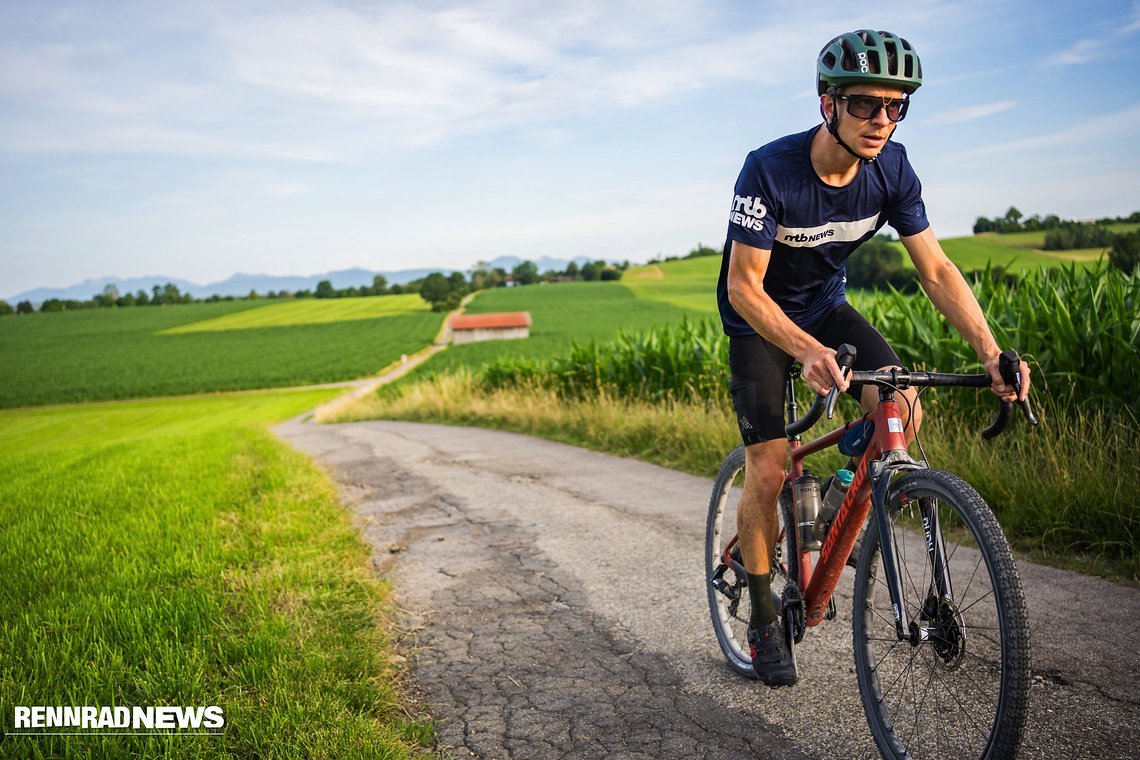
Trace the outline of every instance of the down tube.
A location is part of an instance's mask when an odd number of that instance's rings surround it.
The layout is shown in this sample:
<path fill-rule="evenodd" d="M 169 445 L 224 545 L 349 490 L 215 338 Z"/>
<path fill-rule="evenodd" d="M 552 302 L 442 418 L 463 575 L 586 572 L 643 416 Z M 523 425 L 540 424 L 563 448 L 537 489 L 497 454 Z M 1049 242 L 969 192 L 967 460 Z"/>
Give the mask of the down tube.
<path fill-rule="evenodd" d="M 808 626 L 815 626 L 824 620 L 829 602 L 862 527 L 871 509 L 870 486 L 866 468 L 863 463 L 876 460 L 882 452 L 874 440 L 856 469 L 855 475 L 842 505 L 836 514 L 820 551 L 819 563 L 809 583 L 804 590 L 806 613 L 805 619 Z"/>

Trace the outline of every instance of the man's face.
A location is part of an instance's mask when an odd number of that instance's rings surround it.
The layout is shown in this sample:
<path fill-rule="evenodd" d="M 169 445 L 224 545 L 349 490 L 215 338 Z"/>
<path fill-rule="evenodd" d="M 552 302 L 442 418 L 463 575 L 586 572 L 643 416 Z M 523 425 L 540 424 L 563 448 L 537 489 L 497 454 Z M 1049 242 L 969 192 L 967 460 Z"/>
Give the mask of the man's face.
<path fill-rule="evenodd" d="M 846 87 L 833 98 L 825 95 L 823 99 L 825 111 L 830 118 L 834 108 L 838 109 L 839 122 L 837 128 L 840 138 L 857 153 L 864 158 L 874 158 L 882 149 L 895 129 L 895 124 L 888 115 L 888 107 L 879 107 L 869 119 L 852 115 L 852 110 L 859 115 L 880 104 L 895 103 L 890 107 L 894 116 L 898 117 L 898 108 L 906 94 L 902 89 L 868 84 L 858 84 Z"/>

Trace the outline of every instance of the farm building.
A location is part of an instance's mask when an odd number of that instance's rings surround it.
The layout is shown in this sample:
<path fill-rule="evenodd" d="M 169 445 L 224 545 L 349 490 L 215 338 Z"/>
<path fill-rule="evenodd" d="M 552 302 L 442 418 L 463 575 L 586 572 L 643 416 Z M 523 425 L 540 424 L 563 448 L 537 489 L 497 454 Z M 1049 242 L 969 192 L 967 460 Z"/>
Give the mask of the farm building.
<path fill-rule="evenodd" d="M 529 337 L 529 330 L 531 319 L 529 312 L 509 312 L 471 315 L 457 315 L 451 319 L 452 342 L 457 345 L 488 340 L 520 339 Z"/>

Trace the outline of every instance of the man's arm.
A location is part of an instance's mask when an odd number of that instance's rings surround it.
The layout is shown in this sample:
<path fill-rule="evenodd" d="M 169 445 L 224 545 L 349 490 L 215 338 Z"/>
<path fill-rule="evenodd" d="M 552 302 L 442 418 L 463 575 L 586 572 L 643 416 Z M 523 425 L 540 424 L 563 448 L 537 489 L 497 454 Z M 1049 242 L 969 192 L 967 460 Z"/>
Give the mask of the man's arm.
<path fill-rule="evenodd" d="M 900 238 L 918 272 L 923 290 L 938 309 L 970 344 L 993 379 L 993 391 L 1005 400 L 1016 400 L 1013 388 L 1005 385 L 998 370 L 998 358 L 1001 352 L 991 332 L 981 308 L 972 291 L 959 270 L 947 257 L 930 227 L 915 235 Z M 1022 361 L 1021 366 L 1022 385 L 1020 398 L 1026 398 L 1030 383 L 1028 366 Z"/>
<path fill-rule="evenodd" d="M 774 344 L 801 362 L 803 366 L 802 376 L 818 393 L 826 393 L 837 383 L 844 392 L 848 386 L 835 360 L 834 349 L 825 346 L 795 325 L 763 289 L 763 282 L 772 252 L 732 241 L 727 281 L 728 299 L 733 308 L 766 340 Z"/>

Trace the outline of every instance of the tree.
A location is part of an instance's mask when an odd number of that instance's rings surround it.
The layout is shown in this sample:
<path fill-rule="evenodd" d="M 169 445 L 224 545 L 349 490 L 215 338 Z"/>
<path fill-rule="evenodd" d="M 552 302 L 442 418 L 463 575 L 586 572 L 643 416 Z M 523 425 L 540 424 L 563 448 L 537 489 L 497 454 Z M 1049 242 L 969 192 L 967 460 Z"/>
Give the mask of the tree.
<path fill-rule="evenodd" d="M 902 289 L 908 288 L 914 275 L 904 267 L 902 253 L 883 237 L 876 236 L 861 244 L 858 248 L 846 261 L 847 286 L 855 288 L 872 289 L 885 289 L 888 284 Z"/>
<path fill-rule="evenodd" d="M 1011 206 L 1007 211 L 1003 220 L 1009 230 L 1017 230 L 1021 228 L 1020 219 L 1024 216 L 1017 208 Z"/>
<path fill-rule="evenodd" d="M 452 293 L 457 295 L 459 299 L 466 295 L 469 291 L 467 282 L 462 272 L 457 271 L 448 276 L 448 281 L 450 285 Z"/>
<path fill-rule="evenodd" d="M 1128 274 L 1134 272 L 1140 263 L 1140 230 L 1129 233 L 1114 235 L 1112 241 L 1112 246 L 1109 251 L 1108 255 L 1111 265 Z"/>
<path fill-rule="evenodd" d="M 336 298 L 336 293 L 330 280 L 321 280 L 317 285 L 314 295 L 317 299 L 328 298 Z"/>
<path fill-rule="evenodd" d="M 385 276 L 378 274 L 374 276 L 372 288 L 373 295 L 385 295 L 388 291 L 388 283 Z"/>
<path fill-rule="evenodd" d="M 579 265 L 574 261 L 570 261 L 565 271 L 566 276 L 573 280 L 577 280 L 579 276 Z"/>
<path fill-rule="evenodd" d="M 597 260 L 583 265 L 581 269 L 581 275 L 583 280 L 592 281 L 596 281 L 602 279 L 602 274 L 607 266 L 605 260 Z"/>
<path fill-rule="evenodd" d="M 9 304 L 5 300 L 0 300 L 0 316 L 4 316 L 14 314 L 16 313 L 16 310 Z"/>
<path fill-rule="evenodd" d="M 93 300 L 99 307 L 104 308 L 116 306 L 120 296 L 117 286 L 112 283 L 105 286 L 101 293 L 95 296 Z"/>
<path fill-rule="evenodd" d="M 512 269 L 512 276 L 517 285 L 522 285 L 533 284 L 539 282 L 539 273 L 536 265 L 531 261 L 527 260 L 522 262 Z"/>
<path fill-rule="evenodd" d="M 455 291 L 453 281 L 439 272 L 431 272 L 421 283 L 419 290 L 421 297 L 431 305 L 433 311 L 437 312 L 454 309 L 462 298 L 463 293 Z"/>
<path fill-rule="evenodd" d="M 16 309 L 18 314 L 27 314 L 34 313 L 34 308 L 31 302 L 27 300 L 23 300 L 18 303 Z"/>
<path fill-rule="evenodd" d="M 55 312 L 60 312 L 65 309 L 65 305 L 63 301 L 57 298 L 52 298 L 44 301 L 41 305 L 40 310 L 42 313 Z"/>

